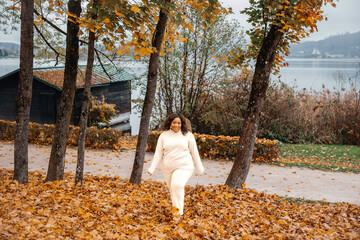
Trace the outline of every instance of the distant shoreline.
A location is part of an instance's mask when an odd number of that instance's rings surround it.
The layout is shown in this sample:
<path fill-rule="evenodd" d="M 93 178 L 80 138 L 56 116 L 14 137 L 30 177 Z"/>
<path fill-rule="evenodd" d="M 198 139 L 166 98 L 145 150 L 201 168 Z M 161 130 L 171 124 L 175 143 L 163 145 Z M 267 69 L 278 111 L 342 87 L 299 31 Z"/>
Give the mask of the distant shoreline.
<path fill-rule="evenodd" d="M 10 56 L 2 57 L 1 55 L 0 59 L 5 59 L 9 58 L 13 59 L 17 58 L 15 59 L 20 59 L 20 56 Z"/>

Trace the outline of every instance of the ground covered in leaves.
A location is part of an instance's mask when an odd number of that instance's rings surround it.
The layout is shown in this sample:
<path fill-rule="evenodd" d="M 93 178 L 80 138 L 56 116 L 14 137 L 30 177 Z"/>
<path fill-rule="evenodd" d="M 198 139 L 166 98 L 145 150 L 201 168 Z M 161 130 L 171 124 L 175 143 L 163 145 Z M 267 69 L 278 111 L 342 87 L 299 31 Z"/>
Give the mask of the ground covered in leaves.
<path fill-rule="evenodd" d="M 236 190 L 221 185 L 206 187 L 202 186 L 190 187 L 186 188 L 185 211 L 183 219 L 176 223 L 171 220 L 171 206 L 168 191 L 163 183 L 152 181 L 145 181 L 140 186 L 131 184 L 126 180 L 116 177 L 94 176 L 85 176 L 84 186 L 75 186 L 73 177 L 66 173 L 64 181 L 44 182 L 45 173 L 37 172 L 31 172 L 29 184 L 20 184 L 12 179 L 13 171 L 0 169 L 0 239 L 272 239 L 303 239 L 307 237 L 311 239 L 360 239 L 360 206 L 344 203 L 333 204 L 301 201 L 287 201 L 275 195 L 267 195 L 250 189 Z"/>

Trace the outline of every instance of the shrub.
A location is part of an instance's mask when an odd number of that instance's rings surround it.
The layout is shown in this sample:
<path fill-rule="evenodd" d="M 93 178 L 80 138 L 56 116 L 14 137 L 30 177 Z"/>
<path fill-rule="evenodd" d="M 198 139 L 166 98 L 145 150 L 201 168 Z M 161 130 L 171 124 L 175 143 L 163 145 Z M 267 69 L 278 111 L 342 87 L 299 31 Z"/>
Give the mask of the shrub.
<path fill-rule="evenodd" d="M 87 133 L 85 145 L 89 148 L 98 148 L 117 149 L 121 149 L 121 142 L 122 132 L 118 130 L 108 128 L 100 129 L 93 127 L 87 128 Z M 54 132 L 54 125 L 50 125 L 34 123 L 30 123 L 29 134 L 29 142 L 37 144 L 48 145 L 52 143 Z M 15 137 L 15 131 L 16 123 L 7 121 L 0 120 L 0 139 L 3 140 L 13 141 Z M 70 125 L 69 129 L 69 133 L 67 145 L 78 146 L 79 127 Z"/>
<path fill-rule="evenodd" d="M 88 126 L 95 126 L 99 128 L 101 128 L 105 126 L 109 126 L 109 123 L 112 117 L 115 117 L 117 113 L 115 109 L 116 104 L 107 104 L 104 99 L 104 95 L 101 101 L 96 99 L 95 97 L 91 97 L 90 102 L 90 108 L 88 118 Z"/>
<path fill-rule="evenodd" d="M 15 122 L 11 122 L 2 120 L 0 120 L 0 139 L 8 141 L 14 140 L 15 134 Z"/>
<path fill-rule="evenodd" d="M 122 136 L 122 132 L 118 130 L 109 128 L 105 128 L 100 130 L 95 127 L 91 127 L 87 129 L 86 147 L 87 146 L 92 146 L 92 148 L 119 149 L 122 147 L 121 141 L 120 141 Z"/>
<path fill-rule="evenodd" d="M 206 105 L 203 106 L 203 111 L 190 119 L 196 132 L 215 135 L 239 136 L 244 118 L 247 102 L 248 102 L 251 89 L 252 72 L 248 71 L 244 69 L 238 76 L 231 78 L 219 79 L 218 86 L 210 95 Z"/>
<path fill-rule="evenodd" d="M 197 144 L 199 151 L 201 157 L 206 157 L 212 159 L 219 159 L 234 160 L 236 156 L 239 141 L 239 137 L 221 136 L 217 136 L 202 134 L 198 134 L 194 133 Z M 256 139 L 254 153 L 252 161 L 256 162 L 269 162 L 279 156 L 279 150 L 277 142 L 273 140 L 261 139 Z M 163 132 L 159 131 L 153 131 L 149 133 L 147 144 L 147 150 L 154 152 L 156 147 L 158 137 Z"/>

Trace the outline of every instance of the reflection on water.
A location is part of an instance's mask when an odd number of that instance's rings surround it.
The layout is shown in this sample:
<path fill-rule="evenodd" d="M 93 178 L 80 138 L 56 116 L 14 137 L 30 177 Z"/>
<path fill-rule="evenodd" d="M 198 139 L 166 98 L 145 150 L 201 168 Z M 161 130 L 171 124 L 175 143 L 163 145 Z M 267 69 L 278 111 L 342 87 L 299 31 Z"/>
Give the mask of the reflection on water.
<path fill-rule="evenodd" d="M 286 61 L 289 63 L 289 67 L 285 67 L 280 70 L 281 79 L 282 81 L 291 85 L 295 85 L 299 89 L 304 89 L 302 88 L 317 90 L 321 90 L 323 83 L 326 88 L 330 89 L 342 87 L 349 88 L 350 86 L 348 83 L 349 78 L 354 78 L 355 74 L 359 69 L 360 59 L 293 59 L 291 58 Z M 356 80 L 359 81 L 359 75 Z M 340 83 L 342 80 L 343 84 Z"/>
<path fill-rule="evenodd" d="M 340 69 L 352 69 L 356 67 L 356 64 L 360 62 L 360 59 L 314 59 L 294 58 L 288 58 L 287 61 L 289 63 L 289 67 L 293 67 L 318 68 L 328 68 L 335 69 L 333 68 Z"/>
<path fill-rule="evenodd" d="M 19 58 L 0 58 L 0 77 L 19 68 L 19 62 L 20 64 Z"/>

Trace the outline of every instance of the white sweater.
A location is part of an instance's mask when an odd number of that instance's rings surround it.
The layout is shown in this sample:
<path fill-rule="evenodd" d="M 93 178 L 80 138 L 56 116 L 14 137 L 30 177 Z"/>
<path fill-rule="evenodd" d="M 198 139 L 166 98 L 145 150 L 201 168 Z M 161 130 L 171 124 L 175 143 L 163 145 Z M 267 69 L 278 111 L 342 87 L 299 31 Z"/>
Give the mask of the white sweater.
<path fill-rule="evenodd" d="M 195 139 L 194 135 L 190 131 L 184 136 L 181 131 L 175 132 L 171 130 L 167 130 L 159 136 L 154 156 L 150 167 L 147 171 L 152 174 L 160 162 L 162 166 L 162 171 L 168 173 L 180 168 L 185 169 L 193 170 L 195 165 L 200 174 L 204 173 L 204 168 L 200 158 Z"/>

